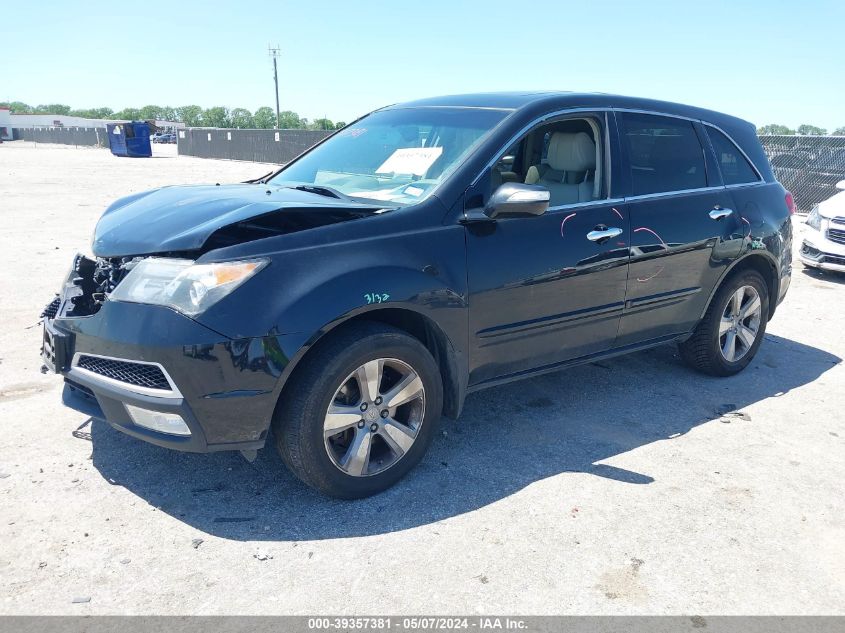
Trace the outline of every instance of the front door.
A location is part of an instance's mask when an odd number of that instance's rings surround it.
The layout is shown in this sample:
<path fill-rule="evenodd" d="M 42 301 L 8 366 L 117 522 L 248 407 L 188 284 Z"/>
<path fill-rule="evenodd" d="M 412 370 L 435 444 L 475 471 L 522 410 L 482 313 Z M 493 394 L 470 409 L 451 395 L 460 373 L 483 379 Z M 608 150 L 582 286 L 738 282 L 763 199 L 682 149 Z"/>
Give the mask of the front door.
<path fill-rule="evenodd" d="M 507 165 L 496 164 L 492 170 L 505 169 L 504 179 L 530 180 L 529 170 L 552 178 L 550 209 L 542 216 L 500 219 L 493 225 L 466 227 L 471 349 L 470 366 L 470 385 L 550 366 L 572 359 L 610 349 L 614 344 L 622 312 L 627 278 L 629 224 L 624 205 L 608 197 L 605 177 L 610 163 L 602 150 L 607 147 L 604 115 L 593 118 L 564 119 L 541 125 L 503 155 L 508 157 Z M 567 146 L 579 132 L 599 141 L 595 160 L 573 159 L 573 152 Z M 502 173 L 490 175 L 491 184 L 481 184 L 492 190 L 503 178 Z M 579 137 L 581 151 L 591 145 Z"/>

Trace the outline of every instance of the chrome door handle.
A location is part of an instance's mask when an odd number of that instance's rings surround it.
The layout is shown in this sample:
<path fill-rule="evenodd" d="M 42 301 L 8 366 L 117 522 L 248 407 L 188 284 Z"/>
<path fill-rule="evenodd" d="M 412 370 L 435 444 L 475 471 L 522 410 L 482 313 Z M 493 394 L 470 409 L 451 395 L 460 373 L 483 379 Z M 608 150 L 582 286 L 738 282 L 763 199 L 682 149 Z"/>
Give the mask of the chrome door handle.
<path fill-rule="evenodd" d="M 709 212 L 709 216 L 711 219 L 719 221 L 733 213 L 733 209 L 721 208 L 715 208 Z"/>
<path fill-rule="evenodd" d="M 601 243 L 610 239 L 617 237 L 623 233 L 622 229 L 615 227 L 610 227 L 603 229 L 596 229 L 586 234 L 587 239 L 594 242 Z"/>

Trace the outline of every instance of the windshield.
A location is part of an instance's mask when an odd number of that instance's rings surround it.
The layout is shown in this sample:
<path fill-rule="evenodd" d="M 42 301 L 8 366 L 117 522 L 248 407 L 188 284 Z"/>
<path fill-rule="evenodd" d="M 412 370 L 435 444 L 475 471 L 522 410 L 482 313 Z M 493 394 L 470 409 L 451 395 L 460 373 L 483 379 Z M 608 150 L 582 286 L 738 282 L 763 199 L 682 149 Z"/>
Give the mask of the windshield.
<path fill-rule="evenodd" d="M 459 108 L 409 108 L 376 112 L 339 132 L 280 172 L 268 182 L 281 186 L 307 185 L 329 187 L 349 197 L 401 206 L 417 203 L 426 198 L 461 162 L 483 136 L 492 129 L 507 115 L 508 111 Z"/>

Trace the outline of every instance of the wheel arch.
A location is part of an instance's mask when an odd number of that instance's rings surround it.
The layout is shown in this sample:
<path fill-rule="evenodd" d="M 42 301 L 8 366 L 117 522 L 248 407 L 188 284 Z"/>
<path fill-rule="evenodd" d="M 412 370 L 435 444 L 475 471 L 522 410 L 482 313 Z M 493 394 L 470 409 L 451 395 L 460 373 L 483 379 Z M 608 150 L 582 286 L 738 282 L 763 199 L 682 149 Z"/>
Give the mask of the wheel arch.
<path fill-rule="evenodd" d="M 769 295 L 769 312 L 767 320 L 771 320 L 776 308 L 779 289 L 778 263 L 770 253 L 758 251 L 750 253 L 736 260 L 723 274 L 711 291 L 700 317 L 703 319 L 713 299 L 719 290 L 731 277 L 745 270 L 754 270 L 760 273 L 766 284 Z"/>
<path fill-rule="evenodd" d="M 343 331 L 357 323 L 366 322 L 382 323 L 404 331 L 424 345 L 432 355 L 440 371 L 443 383 L 443 414 L 452 418 L 458 418 L 462 409 L 467 390 L 467 371 L 461 355 L 444 330 L 431 318 L 415 310 L 405 307 L 377 307 L 346 316 L 324 326 L 302 347 L 302 352 L 291 359 L 281 379 L 281 387 L 276 405 L 284 399 L 285 392 L 301 363 L 323 345 Z"/>

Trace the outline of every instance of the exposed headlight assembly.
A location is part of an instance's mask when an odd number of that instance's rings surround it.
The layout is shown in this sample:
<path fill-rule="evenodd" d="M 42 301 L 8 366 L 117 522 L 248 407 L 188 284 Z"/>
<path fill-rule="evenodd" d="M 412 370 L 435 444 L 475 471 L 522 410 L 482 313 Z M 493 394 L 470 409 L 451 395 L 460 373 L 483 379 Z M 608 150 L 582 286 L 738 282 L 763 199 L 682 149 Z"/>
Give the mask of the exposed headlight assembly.
<path fill-rule="evenodd" d="M 818 206 L 816 203 L 812 208 L 805 222 L 809 226 L 821 232 L 822 217 L 819 212 Z"/>
<path fill-rule="evenodd" d="M 109 296 L 111 300 L 168 306 L 188 316 L 197 315 L 229 294 L 269 263 L 264 259 L 243 260 L 218 263 L 198 264 L 191 260 L 163 258 L 147 258 L 136 264 Z"/>

